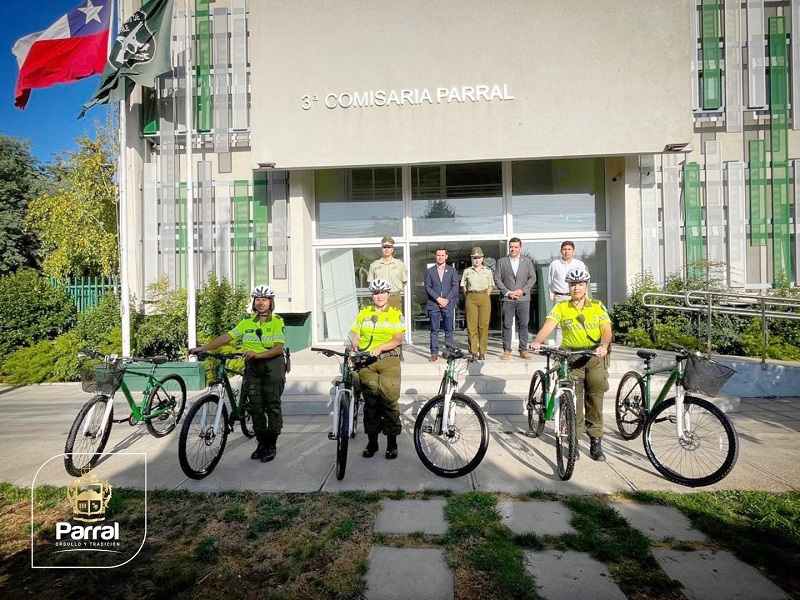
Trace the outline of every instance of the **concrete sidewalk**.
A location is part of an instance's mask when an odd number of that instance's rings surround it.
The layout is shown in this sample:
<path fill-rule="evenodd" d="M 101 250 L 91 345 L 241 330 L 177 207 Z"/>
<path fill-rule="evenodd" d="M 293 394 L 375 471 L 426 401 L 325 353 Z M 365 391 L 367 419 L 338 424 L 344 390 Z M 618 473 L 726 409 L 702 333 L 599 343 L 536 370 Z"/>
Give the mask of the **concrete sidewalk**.
<path fill-rule="evenodd" d="M 613 402 L 606 398 L 604 447 L 609 461 L 600 464 L 589 459 L 586 439 L 581 441 L 581 458 L 570 481 L 562 482 L 556 474 L 554 446 L 549 423 L 541 439 L 525 437 L 523 415 L 490 416 L 490 445 L 482 465 L 461 479 L 442 479 L 425 469 L 414 451 L 412 438 L 414 413 L 404 414 L 399 459 L 388 463 L 381 452 L 370 460 L 360 456 L 366 439 L 362 433 L 351 441 L 346 476 L 339 482 L 334 475 L 335 443 L 327 439 L 332 419 L 326 415 L 287 416 L 275 461 L 263 465 L 249 459 L 254 443 L 237 430 L 230 434 L 224 455 L 215 471 L 199 482 L 184 476 L 177 460 L 177 431 L 161 439 L 151 437 L 143 425 L 114 424 L 106 451 L 110 453 L 141 453 L 129 460 L 103 459 L 95 471 L 116 486 L 142 487 L 140 463 L 146 463 L 147 489 L 183 489 L 197 492 L 239 490 L 262 492 L 303 492 L 357 490 L 401 490 L 411 492 L 448 489 L 458 493 L 476 490 L 518 495 L 541 489 L 561 494 L 606 495 L 621 491 L 652 490 L 693 491 L 663 480 L 644 455 L 641 439 L 622 441 L 614 428 Z M 18 388 L 0 387 L 0 450 L 5 458 L 0 464 L 0 480 L 22 486 L 49 484 L 63 486 L 74 479 L 64 471 L 62 451 L 72 421 L 87 397 L 77 384 L 55 384 Z M 708 489 L 732 489 L 780 492 L 800 489 L 800 466 L 796 459 L 800 445 L 800 398 L 742 398 L 737 412 L 729 415 L 737 430 L 740 446 L 738 462 L 728 477 Z M 695 550 L 678 552 L 664 549 L 659 537 L 694 540 L 702 535 L 680 522 L 680 516 L 650 505 L 643 514 L 633 504 L 613 507 L 654 541 L 653 555 L 667 574 L 681 582 L 686 598 L 785 598 L 789 597 L 751 567 L 722 551 Z M 453 598 L 453 577 L 440 548 L 395 548 L 390 543 L 370 549 L 366 598 Z M 526 564 L 543 598 L 586 598 L 585 590 L 592 590 L 591 598 L 624 598 L 603 564 L 579 553 L 526 552 Z M 386 539 L 418 530 L 425 535 L 441 535 L 447 528 L 442 500 L 386 501 L 374 527 Z M 557 536 L 570 530 L 571 511 L 559 503 L 511 500 L 497 505 L 504 522 L 513 532 Z M 124 403 L 115 405 L 117 419 L 125 417 Z"/>

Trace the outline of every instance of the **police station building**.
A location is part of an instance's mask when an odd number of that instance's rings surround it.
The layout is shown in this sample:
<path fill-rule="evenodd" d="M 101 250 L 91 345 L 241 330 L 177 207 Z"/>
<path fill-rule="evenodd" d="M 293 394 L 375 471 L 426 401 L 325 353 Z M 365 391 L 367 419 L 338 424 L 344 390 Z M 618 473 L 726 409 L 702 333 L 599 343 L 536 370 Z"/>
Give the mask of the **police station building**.
<path fill-rule="evenodd" d="M 128 271 L 132 293 L 147 302 L 146 286 L 164 276 L 178 288 L 187 284 L 187 248 L 193 249 L 194 278 L 199 288 L 211 273 L 246 286 L 267 283 L 278 292 L 277 311 L 288 317 L 293 348 L 343 340 L 366 293 L 368 265 L 380 256 L 380 238 L 391 235 L 410 275 L 404 299 L 412 340 L 426 340 L 423 277 L 437 247 L 445 246 L 460 272 L 468 265 L 471 248 L 482 246 L 488 266 L 507 252 L 507 239 L 516 236 L 541 270 L 557 257 L 562 240 L 571 239 L 592 273 L 592 292 L 609 306 L 623 299 L 633 279 L 648 271 L 659 281 L 710 260 L 733 288 L 764 288 L 784 279 L 798 282 L 800 187 L 800 0 L 437 0 L 291 0 L 189 0 L 191 43 L 191 194 L 187 194 L 186 46 L 184 0 L 177 0 L 173 28 L 173 72 L 160 78 L 157 90 L 135 90 L 126 117 Z M 193 224 L 187 221 L 187 195 L 193 199 Z M 126 15 L 140 6 L 139 0 L 125 0 Z"/>

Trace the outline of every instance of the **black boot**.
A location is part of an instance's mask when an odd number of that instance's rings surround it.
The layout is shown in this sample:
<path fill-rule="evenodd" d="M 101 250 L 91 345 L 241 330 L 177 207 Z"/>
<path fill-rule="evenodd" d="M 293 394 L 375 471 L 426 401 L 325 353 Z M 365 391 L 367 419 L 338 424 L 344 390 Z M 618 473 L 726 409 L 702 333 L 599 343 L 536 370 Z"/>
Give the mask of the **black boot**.
<path fill-rule="evenodd" d="M 265 441 L 264 448 L 263 452 L 260 458 L 261 462 L 267 462 L 271 461 L 275 458 L 276 454 L 276 445 L 278 434 L 268 432 L 265 437 Z"/>
<path fill-rule="evenodd" d="M 398 455 L 397 440 L 397 436 L 391 435 L 387 435 L 387 446 L 386 455 L 385 455 L 387 459 L 396 459 Z"/>
<path fill-rule="evenodd" d="M 364 450 L 362 454 L 363 457 L 370 458 L 377 452 L 379 448 L 378 441 L 378 434 L 368 434 L 368 443 Z"/>
<path fill-rule="evenodd" d="M 602 450 L 601 443 L 601 438 L 590 437 L 590 456 L 593 460 L 603 462 L 601 461 L 606 461 L 606 457 Z"/>
<path fill-rule="evenodd" d="M 257 432 L 256 435 L 258 443 L 256 450 L 251 454 L 251 459 L 257 460 L 261 459 L 264 453 L 266 446 L 267 439 L 265 432 Z"/>

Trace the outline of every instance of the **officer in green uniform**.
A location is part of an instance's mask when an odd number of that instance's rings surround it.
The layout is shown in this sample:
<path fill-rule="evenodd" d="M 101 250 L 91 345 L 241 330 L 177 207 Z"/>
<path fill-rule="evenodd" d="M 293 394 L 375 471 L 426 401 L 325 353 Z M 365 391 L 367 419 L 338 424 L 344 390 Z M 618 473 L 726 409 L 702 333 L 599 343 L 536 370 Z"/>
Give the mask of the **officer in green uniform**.
<path fill-rule="evenodd" d="M 407 283 L 407 271 L 403 262 L 393 256 L 395 240 L 390 236 L 386 236 L 381 240 L 382 250 L 382 257 L 372 262 L 369 268 L 367 279 L 369 283 L 373 282 L 377 277 L 389 282 L 391 287 L 390 292 L 389 305 L 394 307 L 403 312 L 403 305 L 401 293 Z"/>
<path fill-rule="evenodd" d="M 283 319 L 274 313 L 274 291 L 268 286 L 258 285 L 252 291 L 249 312 L 255 312 L 254 316 L 243 319 L 230 331 L 201 346 L 189 350 L 190 354 L 211 350 L 234 340 L 241 340 L 245 359 L 245 376 L 253 425 L 258 441 L 256 449 L 250 457 L 267 463 L 276 457 L 276 443 L 283 424 L 281 405 L 281 396 L 285 386 L 286 366 L 284 355 L 285 327 Z"/>
<path fill-rule="evenodd" d="M 484 255 L 481 247 L 474 247 L 472 251 L 472 265 L 465 270 L 461 279 L 461 286 L 466 296 L 465 305 L 468 335 L 468 340 L 470 353 L 478 360 L 484 360 L 488 342 L 488 332 L 491 313 L 490 295 L 495 285 L 492 270 L 483 265 Z"/>
<path fill-rule="evenodd" d="M 595 350 L 596 356 L 578 358 L 571 366 L 571 376 L 576 379 L 578 433 L 586 431 L 590 438 L 590 457 L 598 461 L 606 460 L 601 445 L 603 418 L 603 397 L 608 388 L 609 350 L 612 338 L 611 322 L 607 311 L 602 302 L 588 299 L 587 293 L 591 274 L 584 268 L 576 268 L 567 272 L 565 279 L 569 286 L 571 298 L 556 304 L 548 315 L 544 324 L 531 343 L 531 348 L 537 350 L 557 325 L 561 326 L 563 333 L 562 347 L 573 350 Z M 584 419 L 584 402 L 585 406 L 585 424 Z"/>
<path fill-rule="evenodd" d="M 364 399 L 364 427 L 368 437 L 368 443 L 362 454 L 369 459 L 378 451 L 378 436 L 382 431 L 387 437 L 386 459 L 397 459 L 397 437 L 401 432 L 399 404 L 401 377 L 401 367 L 399 353 L 406 329 L 403 315 L 397 308 L 388 305 L 391 283 L 381 278 L 375 278 L 368 287 L 372 293 L 372 305 L 361 310 L 351 328 L 353 335 L 351 343 L 354 350 L 368 351 L 379 360 L 360 370 L 358 374 Z"/>

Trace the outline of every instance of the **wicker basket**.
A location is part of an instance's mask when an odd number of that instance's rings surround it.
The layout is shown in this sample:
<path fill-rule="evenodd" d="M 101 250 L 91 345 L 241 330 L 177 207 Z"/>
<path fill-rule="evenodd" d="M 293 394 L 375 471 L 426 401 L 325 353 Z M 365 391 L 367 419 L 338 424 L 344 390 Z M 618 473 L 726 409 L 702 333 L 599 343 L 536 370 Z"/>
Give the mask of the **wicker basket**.
<path fill-rule="evenodd" d="M 112 394 L 120 387 L 125 372 L 124 368 L 114 365 L 106 363 L 96 363 L 82 367 L 81 378 L 82 388 L 84 392 L 95 393 Z"/>
<path fill-rule="evenodd" d="M 736 371 L 724 365 L 711 360 L 696 355 L 692 355 L 688 358 L 683 375 L 683 385 L 686 389 L 702 393 L 709 396 L 716 396 L 725 384 L 732 376 Z"/>

